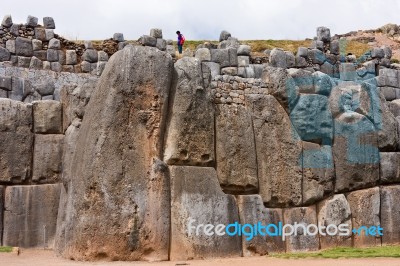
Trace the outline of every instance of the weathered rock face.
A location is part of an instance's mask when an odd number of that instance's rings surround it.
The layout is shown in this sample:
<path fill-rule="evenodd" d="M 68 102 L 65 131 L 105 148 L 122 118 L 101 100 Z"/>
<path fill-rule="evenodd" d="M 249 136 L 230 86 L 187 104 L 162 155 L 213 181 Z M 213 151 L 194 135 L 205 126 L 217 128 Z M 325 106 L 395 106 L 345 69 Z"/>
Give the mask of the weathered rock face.
<path fill-rule="evenodd" d="M 380 182 L 384 184 L 392 183 L 396 183 L 400 182 L 400 153 L 390 152 L 381 152 L 380 155 Z"/>
<path fill-rule="evenodd" d="M 5 188 L 4 186 L 0 186 L 0 218 L 0 245 L 4 245 L 2 244 L 3 230 L 3 218 L 4 202 Z"/>
<path fill-rule="evenodd" d="M 357 113 L 349 111 L 342 114 L 335 119 L 335 140 L 333 146 L 333 153 L 335 165 L 336 179 L 336 184 L 335 191 L 337 192 L 353 190 L 372 186 L 379 180 L 379 157 L 377 133 L 372 123 L 365 117 Z"/>
<path fill-rule="evenodd" d="M 319 246 L 319 239 L 318 234 L 312 235 L 306 235 L 303 227 L 299 227 L 297 231 L 297 235 L 292 235 L 286 238 L 286 252 L 307 251 L 311 251 L 318 250 Z M 310 224 L 317 224 L 317 219 L 316 206 L 292 208 L 284 209 L 284 220 L 286 224 L 292 224 L 296 223 L 302 225 L 306 227 Z M 310 232 L 315 232 L 315 230 L 311 228 Z"/>
<path fill-rule="evenodd" d="M 237 197 L 237 204 L 238 204 L 240 220 L 241 224 L 258 224 L 260 221 L 263 226 L 267 226 L 270 224 L 278 225 L 278 223 L 283 221 L 283 216 L 282 209 L 265 208 L 263 204 L 262 199 L 259 195 L 241 195 Z M 267 235 L 263 236 L 259 234 L 252 239 L 248 240 L 246 236 L 242 236 L 242 242 L 243 256 L 265 255 L 267 254 L 285 252 L 285 243 L 279 235 L 271 236 Z M 272 226 L 262 230 L 264 234 L 277 234 L 277 229 Z"/>
<path fill-rule="evenodd" d="M 194 58 L 183 58 L 175 63 L 175 69 L 171 91 L 172 98 L 170 102 L 171 108 L 169 115 L 164 157 L 164 161 L 170 165 L 212 165 L 214 162 L 214 109 L 207 90 L 204 86 L 201 69 L 201 62 Z"/>
<path fill-rule="evenodd" d="M 69 180 L 63 180 L 67 184 L 60 211 L 65 212 L 58 228 L 56 250 L 65 257 L 85 260 L 104 258 L 115 260 L 168 260 L 168 252 L 170 215 L 168 171 L 166 165 L 161 161 L 163 134 L 166 117 L 166 111 L 173 67 L 171 56 L 154 48 L 127 46 L 112 56 L 103 73 L 93 96 L 87 107 L 78 138 L 72 162 L 73 168 Z"/>
<path fill-rule="evenodd" d="M 217 172 L 220 184 L 225 193 L 239 194 L 258 193 L 258 187 L 256 153 L 251 115 L 244 106 L 222 105 L 218 106 L 216 118 L 216 142 Z"/>
<path fill-rule="evenodd" d="M 400 220 L 400 203 L 399 205 L 400 198 L 400 186 L 384 186 L 380 188 L 381 202 L 381 227 L 385 229 L 382 238 L 382 245 L 399 244 L 400 242 L 400 226 L 399 228 Z"/>
<path fill-rule="evenodd" d="M 259 187 L 260 193 L 266 206 L 271 207 L 297 206 L 301 204 L 302 200 L 302 190 L 301 186 L 302 178 L 302 167 L 300 158 L 302 151 L 302 145 L 299 137 L 293 127 L 288 116 L 281 105 L 273 96 L 267 95 L 249 95 L 247 100 L 252 109 L 258 168 Z"/>
<path fill-rule="evenodd" d="M 201 229 L 198 236 L 196 227 L 200 224 L 211 224 L 215 226 L 219 224 L 226 225 L 240 221 L 235 200 L 233 196 L 224 194 L 219 186 L 215 169 L 206 167 L 198 167 L 170 166 L 171 182 L 171 235 L 170 260 L 177 260 L 195 259 L 207 257 L 221 257 L 240 256 L 241 252 L 241 241 L 240 236 L 216 235 L 217 229 L 207 236 Z"/>
<path fill-rule="evenodd" d="M 31 131 L 32 125 L 32 107 L 31 105 L 7 99 L 0 99 L 0 151 L 0 181 L 6 182 L 19 183 L 29 179 L 31 172 L 31 163 L 33 144 L 33 135 Z"/>
<path fill-rule="evenodd" d="M 34 122 L 34 133 L 58 134 L 62 132 L 62 106 L 60 102 L 52 100 L 47 100 L 45 101 L 41 101 L 33 102 Z"/>
<path fill-rule="evenodd" d="M 370 227 L 371 226 L 380 226 L 380 197 L 379 188 L 375 187 L 370 189 L 355 191 L 347 195 L 347 199 L 349 203 L 352 215 L 352 223 L 354 227 L 359 229 L 362 226 Z M 354 234 L 353 241 L 355 247 L 374 246 L 381 246 L 381 238 L 379 235 L 375 236 L 367 235 L 365 233 L 365 229 L 359 234 Z"/>
<path fill-rule="evenodd" d="M 313 203 L 322 199 L 333 192 L 334 188 L 334 181 L 335 173 L 331 146 L 318 144 L 307 142 L 302 142 L 303 146 L 302 161 L 303 174 L 302 187 L 302 203 L 307 205 Z"/>
<path fill-rule="evenodd" d="M 33 164 L 32 180 L 36 182 L 45 183 L 54 183 L 59 181 L 61 173 L 62 167 L 62 157 L 63 151 L 62 149 L 63 145 L 64 135 L 58 134 L 48 134 L 44 135 L 36 134 L 35 137 Z"/>
<path fill-rule="evenodd" d="M 3 245 L 9 246 L 28 247 L 44 247 L 53 248 L 54 244 L 54 238 L 56 230 L 57 218 L 59 203 L 61 185 L 56 184 L 52 185 L 28 186 L 10 186 L 5 189 L 4 220 Z"/>
<path fill-rule="evenodd" d="M 318 223 L 321 225 L 326 227 L 324 231 L 325 235 L 326 236 L 320 235 L 320 242 L 321 248 L 326 248 L 342 246 L 351 246 L 351 236 L 352 225 L 351 216 L 351 210 L 348 202 L 343 194 L 337 194 L 332 197 L 325 200 L 319 203 L 317 207 L 318 209 Z M 329 225 L 339 226 L 341 224 L 345 224 L 349 231 L 349 235 L 339 236 L 338 234 L 330 235 L 335 232 L 335 228 Z"/>

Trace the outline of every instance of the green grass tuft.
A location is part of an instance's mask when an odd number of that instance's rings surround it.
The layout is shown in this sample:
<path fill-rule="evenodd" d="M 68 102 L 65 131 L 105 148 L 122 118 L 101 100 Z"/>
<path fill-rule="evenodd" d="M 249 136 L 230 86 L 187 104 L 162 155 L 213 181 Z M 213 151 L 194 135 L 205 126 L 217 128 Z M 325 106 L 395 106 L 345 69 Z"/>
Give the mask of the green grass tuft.
<path fill-rule="evenodd" d="M 12 252 L 13 248 L 8 246 L 0 246 L 0 253 L 3 253 L 1 252 L 5 253 Z"/>
<path fill-rule="evenodd" d="M 272 257 L 289 259 L 292 258 L 296 259 L 307 258 L 329 258 L 333 259 L 342 258 L 360 258 L 383 257 L 387 257 L 400 258 L 400 246 L 385 246 L 383 247 L 376 247 L 360 248 L 340 247 L 324 250 L 316 252 L 294 253 L 273 254 Z"/>

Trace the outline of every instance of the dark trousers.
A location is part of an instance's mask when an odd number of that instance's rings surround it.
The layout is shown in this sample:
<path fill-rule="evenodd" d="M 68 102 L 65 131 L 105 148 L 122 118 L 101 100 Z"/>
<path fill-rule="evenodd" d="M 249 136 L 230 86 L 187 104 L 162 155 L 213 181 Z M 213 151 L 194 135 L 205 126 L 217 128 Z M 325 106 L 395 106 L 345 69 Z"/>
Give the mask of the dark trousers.
<path fill-rule="evenodd" d="M 179 54 L 183 54 L 182 53 L 183 46 L 182 45 L 178 45 L 178 50 Z"/>

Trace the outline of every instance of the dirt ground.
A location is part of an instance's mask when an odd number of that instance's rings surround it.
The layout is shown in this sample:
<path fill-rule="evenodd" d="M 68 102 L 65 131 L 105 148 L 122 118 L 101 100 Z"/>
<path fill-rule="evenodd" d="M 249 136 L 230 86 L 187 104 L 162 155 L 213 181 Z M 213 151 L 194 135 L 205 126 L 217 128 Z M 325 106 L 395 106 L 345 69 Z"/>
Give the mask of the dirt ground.
<path fill-rule="evenodd" d="M 261 257 L 241 258 L 220 259 L 208 260 L 183 261 L 175 262 L 155 262 L 151 263 L 141 262 L 81 262 L 66 260 L 55 256 L 53 252 L 48 250 L 22 250 L 20 255 L 13 253 L 0 253 L 0 265 L 3 266 L 37 266 L 69 266 L 90 265 L 107 266 L 140 265 L 146 266 L 153 265 L 158 265 L 162 266 L 171 265 L 210 266 L 208 265 L 235 266 L 251 265 L 258 266 L 272 265 L 275 266 L 295 266 L 299 265 L 314 266 L 378 266 L 382 265 L 387 266 L 400 266 L 400 259 L 388 258 L 358 259 L 282 259 Z"/>

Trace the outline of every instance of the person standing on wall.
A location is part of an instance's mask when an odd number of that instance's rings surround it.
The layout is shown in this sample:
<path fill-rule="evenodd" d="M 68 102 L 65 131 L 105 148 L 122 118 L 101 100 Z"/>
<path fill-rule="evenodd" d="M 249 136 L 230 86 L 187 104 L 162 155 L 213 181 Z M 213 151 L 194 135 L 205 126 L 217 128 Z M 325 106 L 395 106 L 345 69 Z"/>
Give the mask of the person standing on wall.
<path fill-rule="evenodd" d="M 183 45 L 185 41 L 185 40 L 184 36 L 179 32 L 181 31 L 177 31 L 176 33 L 178 36 L 178 42 L 177 42 L 179 54 L 182 54 Z"/>

